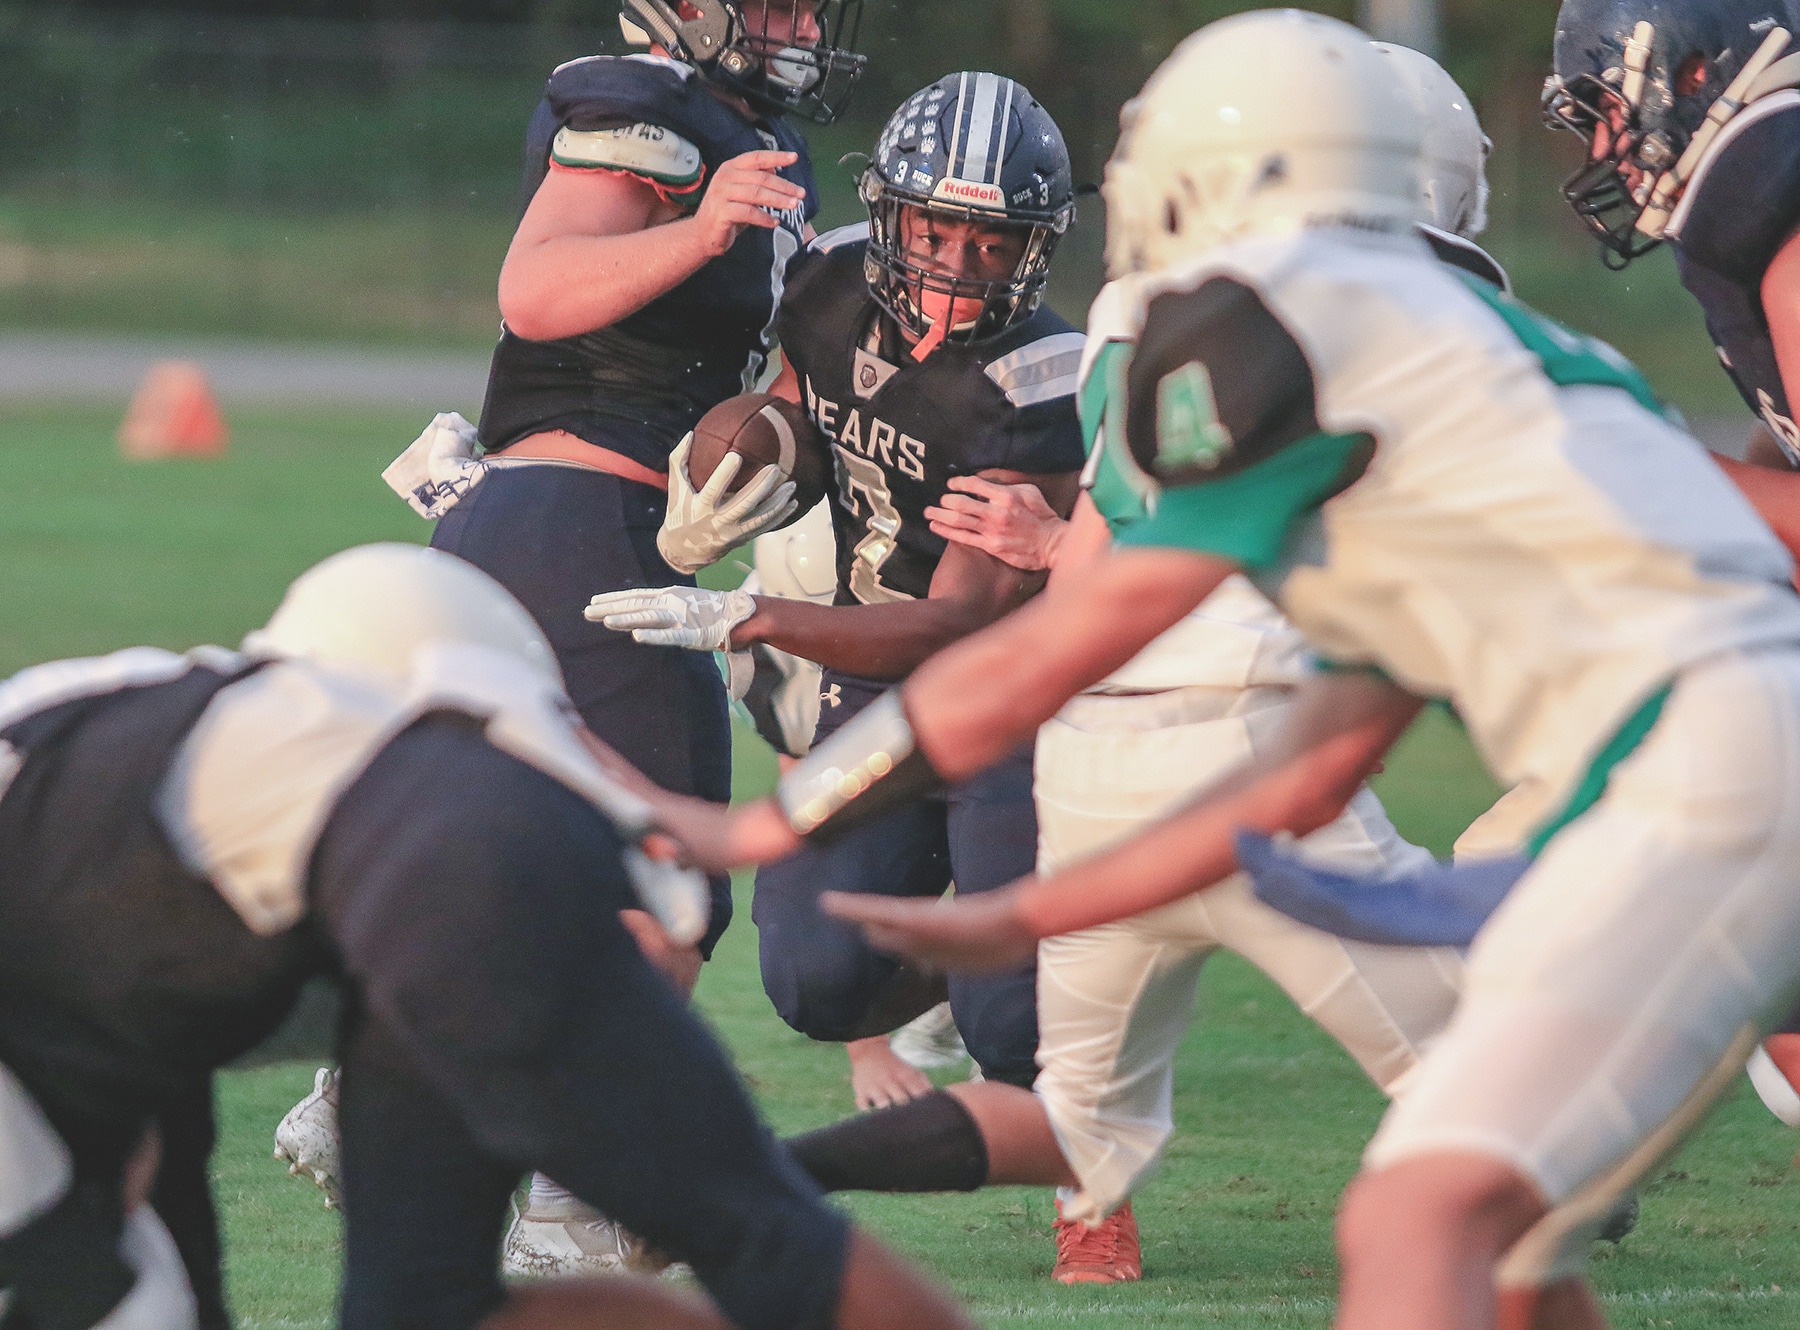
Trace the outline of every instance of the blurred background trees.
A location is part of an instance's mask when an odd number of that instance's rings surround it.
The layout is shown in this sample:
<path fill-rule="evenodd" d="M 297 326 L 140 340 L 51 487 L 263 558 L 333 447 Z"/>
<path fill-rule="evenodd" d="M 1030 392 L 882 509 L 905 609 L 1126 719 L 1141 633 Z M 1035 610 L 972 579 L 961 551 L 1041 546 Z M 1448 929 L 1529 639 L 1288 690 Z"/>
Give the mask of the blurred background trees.
<path fill-rule="evenodd" d="M 7 0 L 0 20 L 0 324 L 479 345 L 494 333 L 493 279 L 516 215 L 522 129 L 550 67 L 575 55 L 622 48 L 609 0 L 271 0 L 254 10 L 231 0 Z M 1549 58 L 1556 0 L 1330 0 L 1310 7 L 1371 26 L 1441 36 L 1440 59 L 1472 95 L 1494 144 L 1491 243 L 1528 298 L 1621 344 L 1681 403 L 1706 410 L 1731 400 L 1664 254 L 1610 277 L 1555 191 L 1575 145 L 1542 129 L 1536 103 Z M 1118 108 L 1181 37 L 1207 21 L 1251 6 L 1222 0 L 868 0 L 862 42 L 872 69 L 843 124 L 811 133 L 830 221 L 852 216 L 854 167 L 837 159 L 867 149 L 886 113 L 912 90 L 954 68 L 995 67 L 1026 81 L 1064 126 L 1081 180 L 1098 180 L 1116 133 Z M 1076 318 L 1098 284 L 1102 207 L 1091 200 L 1067 249 L 1054 300 Z"/>

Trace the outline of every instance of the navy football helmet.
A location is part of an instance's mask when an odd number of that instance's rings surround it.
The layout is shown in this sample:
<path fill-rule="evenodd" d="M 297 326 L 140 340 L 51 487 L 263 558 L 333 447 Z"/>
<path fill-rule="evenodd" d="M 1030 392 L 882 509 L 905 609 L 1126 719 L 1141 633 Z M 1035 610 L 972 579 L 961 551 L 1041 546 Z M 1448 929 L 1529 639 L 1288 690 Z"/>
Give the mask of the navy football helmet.
<path fill-rule="evenodd" d="M 621 22 L 629 39 L 655 44 L 766 112 L 791 113 L 815 123 L 830 124 L 840 114 L 868 59 L 855 51 L 864 0 L 622 0 Z M 811 46 L 770 35 L 777 14 L 787 18 L 783 33 L 800 33 L 807 19 L 816 20 L 820 38 Z"/>
<path fill-rule="evenodd" d="M 974 341 L 995 335 L 1030 316 L 1041 303 L 1054 250 L 1075 217 L 1075 193 L 1069 154 L 1057 124 L 1021 83 L 992 73 L 962 72 L 946 76 L 908 99 L 888 120 L 860 187 L 872 221 L 865 271 L 876 301 L 906 329 L 922 337 L 929 330 L 922 297 L 927 290 L 958 300 L 980 300 L 983 311 L 979 319 L 941 333 L 946 341 Z M 991 281 L 949 276 L 910 260 L 901 227 L 902 212 L 912 207 L 964 221 L 1016 226 L 1027 234 L 1023 255 L 1009 277 Z"/>
<path fill-rule="evenodd" d="M 1579 217 L 1601 239 L 1609 266 L 1621 267 L 1660 243 L 1666 223 L 1701 154 L 1726 120 L 1762 90 L 1757 83 L 1788 44 L 1771 34 L 1800 32 L 1794 0 L 1564 0 L 1558 16 L 1554 45 L 1554 71 L 1545 83 L 1543 105 L 1547 125 L 1577 133 L 1588 147 L 1588 160 L 1564 182 L 1563 192 Z"/>

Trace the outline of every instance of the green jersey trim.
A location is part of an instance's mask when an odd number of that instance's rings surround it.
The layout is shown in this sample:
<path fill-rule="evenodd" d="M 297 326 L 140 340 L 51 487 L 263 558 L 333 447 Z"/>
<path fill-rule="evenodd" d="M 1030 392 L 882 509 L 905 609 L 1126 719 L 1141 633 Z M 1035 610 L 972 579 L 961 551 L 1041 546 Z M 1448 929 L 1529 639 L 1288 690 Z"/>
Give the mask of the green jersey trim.
<path fill-rule="evenodd" d="M 1127 372 L 1134 345 L 1126 340 L 1112 340 L 1102 346 L 1078 395 L 1078 409 L 1089 462 L 1084 481 L 1094 504 L 1116 536 L 1125 525 L 1142 520 L 1147 514 L 1144 483 L 1136 486 L 1119 470 L 1114 441 L 1124 427 L 1117 404 L 1124 400 Z"/>
<path fill-rule="evenodd" d="M 1317 433 L 1300 440 L 1251 467 L 1211 483 L 1163 489 L 1146 517 L 1124 525 L 1115 536 L 1119 545 L 1181 548 L 1228 558 L 1247 568 L 1260 569 L 1275 565 L 1297 520 L 1342 488 L 1347 465 L 1369 442 L 1369 435 Z"/>
<path fill-rule="evenodd" d="M 1527 306 L 1484 280 L 1459 270 L 1454 274 L 1505 322 L 1518 341 L 1540 361 L 1546 376 L 1559 387 L 1585 385 L 1618 387 L 1629 393 L 1639 404 L 1661 417 L 1670 418 L 1669 408 L 1659 400 L 1644 375 L 1612 346 L 1573 330 Z"/>
<path fill-rule="evenodd" d="M 1657 723 L 1672 687 L 1666 685 L 1642 704 L 1621 726 L 1593 760 L 1568 802 L 1528 841 L 1527 850 L 1534 859 L 1560 831 L 1592 808 L 1602 796 L 1613 769 L 1633 753 Z"/>

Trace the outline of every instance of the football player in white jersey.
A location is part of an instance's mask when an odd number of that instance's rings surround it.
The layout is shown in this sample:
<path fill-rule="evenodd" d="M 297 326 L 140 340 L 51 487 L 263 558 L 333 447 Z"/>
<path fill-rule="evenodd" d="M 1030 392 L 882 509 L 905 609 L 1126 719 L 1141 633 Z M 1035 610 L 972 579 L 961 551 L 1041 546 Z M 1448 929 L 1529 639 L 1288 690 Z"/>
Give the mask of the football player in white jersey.
<path fill-rule="evenodd" d="M 1209 892 L 1139 916 L 1041 942 L 1038 950 L 1039 1078 L 1029 1093 L 999 1083 L 951 1089 L 973 1120 L 940 1117 L 946 1129 L 980 1130 L 993 1182 L 1052 1181 L 1061 1184 L 1054 1278 L 1061 1282 L 1126 1282 L 1142 1275 L 1140 1242 L 1129 1198 L 1172 1132 L 1173 1059 L 1193 1014 L 1196 981 L 1205 958 L 1223 946 L 1267 971 L 1388 1093 L 1396 1093 L 1453 1010 L 1462 961 L 1451 949 L 1397 948 L 1342 941 L 1259 902 L 1241 876 Z M 1269 601 L 1242 577 L 1234 577 L 1126 666 L 1072 700 L 1037 733 L 1035 775 L 1041 874 L 1087 858 L 1189 801 L 1267 741 L 1308 669 L 1304 642 Z M 1504 286 L 1506 273 L 1469 238 L 1485 224 L 1487 143 L 1466 96 L 1433 60 L 1406 48 L 1381 46 L 1395 72 L 1420 97 L 1430 125 L 1418 223 L 1439 257 Z M 1057 517 L 1034 488 L 957 476 L 942 506 L 930 511 L 935 533 L 1061 581 L 1107 553 L 1111 516 L 1130 521 L 1134 501 L 1104 510 L 1085 494 L 1069 522 Z M 1374 795 L 1364 790 L 1334 823 L 1306 840 L 1312 857 L 1351 871 L 1385 872 L 1428 858 L 1398 837 Z M 826 1159 L 849 1148 L 864 1162 L 858 1185 L 881 1188 L 880 1145 L 893 1139 L 881 1116 L 834 1125 L 789 1143 L 803 1164 Z M 1114 286 L 1104 291 L 1088 317 L 1090 347 L 1110 344 L 1131 304 Z M 1104 408 L 1103 384 L 1084 392 L 1090 444 Z"/>
<path fill-rule="evenodd" d="M 1789 401 L 1800 397 L 1800 68 L 1792 46 L 1800 12 L 1790 0 L 1565 0 L 1557 15 L 1554 69 L 1545 86 L 1546 124 L 1581 136 L 1588 158 L 1564 185 L 1564 195 L 1601 241 L 1608 266 L 1618 269 L 1667 240 L 1684 285 L 1699 303 L 1721 364 L 1760 423 L 1744 454 L 1749 465 L 1722 460 L 1739 484 L 1792 512 L 1800 512 L 1800 478 L 1788 473 L 1800 466 L 1800 434 Z M 1798 1008 L 1752 1057 L 1748 1071 L 1766 1105 L 1787 1124 L 1800 1127 L 1800 1013 Z"/>
<path fill-rule="evenodd" d="M 961 968 L 1008 963 L 1048 937 L 1162 906 L 1231 874 L 1237 830 L 1309 832 L 1331 821 L 1430 697 L 1453 704 L 1528 831 L 1518 848 L 1534 861 L 1472 945 L 1461 1006 L 1375 1138 L 1341 1215 L 1341 1330 L 1496 1326 L 1605 1324 L 1575 1265 L 1547 1289 L 1497 1296 L 1497 1275 L 1555 1209 L 1598 1218 L 1702 1113 L 1800 983 L 1800 614 L 1789 555 L 1694 439 L 1665 419 L 1640 375 L 1614 352 L 1435 262 L 1411 229 L 1423 132 L 1419 114 L 1360 32 L 1315 14 L 1277 10 L 1224 19 L 1184 42 L 1128 109 L 1108 178 L 1110 263 L 1134 285 L 1131 339 L 1097 351 L 1108 392 L 1099 485 L 1137 493 L 1143 512 L 1092 570 L 937 657 L 784 779 L 778 798 L 728 814 L 667 800 L 660 815 L 713 862 L 762 857 L 995 759 L 1169 627 L 1238 570 L 1253 572 L 1328 664 L 1299 689 L 1282 734 L 1189 810 L 1069 871 L 949 906 L 827 898 L 827 908 L 868 925 L 877 943 Z"/>

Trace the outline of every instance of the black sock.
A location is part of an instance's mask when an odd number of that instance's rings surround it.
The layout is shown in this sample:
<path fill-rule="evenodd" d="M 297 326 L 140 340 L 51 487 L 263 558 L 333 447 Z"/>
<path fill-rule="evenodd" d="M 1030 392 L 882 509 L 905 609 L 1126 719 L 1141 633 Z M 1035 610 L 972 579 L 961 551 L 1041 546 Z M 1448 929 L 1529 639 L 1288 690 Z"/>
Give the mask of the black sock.
<path fill-rule="evenodd" d="M 785 1146 L 825 1192 L 860 1190 L 888 1192 L 974 1191 L 986 1183 L 989 1161 L 984 1139 L 971 1113 L 954 1097 L 940 1090 L 907 1103 L 868 1113 L 786 1140 Z"/>

